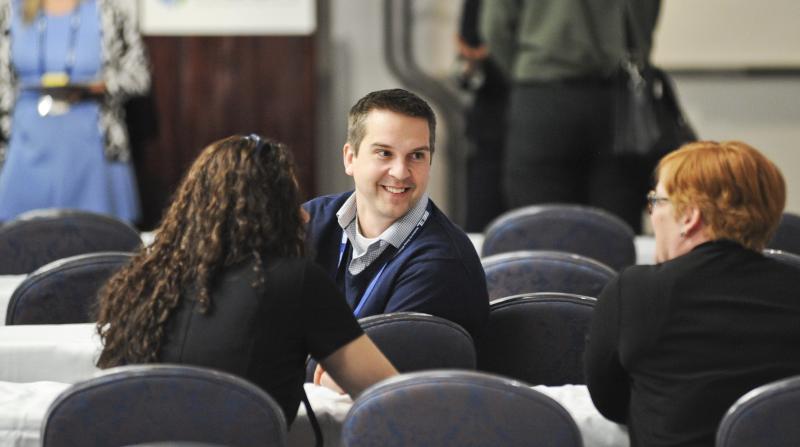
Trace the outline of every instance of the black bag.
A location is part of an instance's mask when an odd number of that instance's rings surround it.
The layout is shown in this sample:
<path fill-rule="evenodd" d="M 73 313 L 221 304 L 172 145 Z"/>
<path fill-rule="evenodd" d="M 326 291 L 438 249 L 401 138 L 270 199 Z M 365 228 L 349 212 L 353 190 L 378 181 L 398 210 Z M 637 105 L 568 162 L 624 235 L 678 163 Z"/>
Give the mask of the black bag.
<path fill-rule="evenodd" d="M 613 153 L 618 154 L 635 154 L 658 158 L 686 143 L 697 139 L 696 133 L 683 115 L 671 80 L 663 70 L 651 65 L 641 68 L 631 62 L 621 70 L 617 81 L 615 105 Z"/>
<path fill-rule="evenodd" d="M 665 72 L 649 63 L 649 58 L 643 49 L 641 33 L 634 18 L 629 1 L 626 5 L 626 27 L 629 53 L 617 76 L 615 104 L 613 153 L 642 155 L 657 159 L 687 142 L 697 140 L 696 133 L 683 115 L 672 81 Z"/>

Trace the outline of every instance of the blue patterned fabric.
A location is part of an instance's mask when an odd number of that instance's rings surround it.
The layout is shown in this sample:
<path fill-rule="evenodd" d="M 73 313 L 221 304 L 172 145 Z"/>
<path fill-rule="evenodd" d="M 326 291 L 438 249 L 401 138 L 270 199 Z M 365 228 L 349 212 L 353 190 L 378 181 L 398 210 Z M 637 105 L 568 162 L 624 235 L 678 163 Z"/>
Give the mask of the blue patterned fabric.
<path fill-rule="evenodd" d="M 633 230 L 618 217 L 599 209 L 585 206 L 557 205 L 537 205 L 517 209 L 504 214 L 491 223 L 486 231 L 482 249 L 482 256 L 518 250 L 554 250 L 578 254 L 597 260 L 617 270 L 635 263 L 636 255 Z"/>
<path fill-rule="evenodd" d="M 73 210 L 43 210 L 23 215 L 13 221 L 0 225 L 0 274 L 4 275 L 29 273 L 50 262 L 75 255 L 103 251 L 133 251 L 141 247 L 141 239 L 137 231 L 126 223 L 109 216 Z"/>
<path fill-rule="evenodd" d="M 490 304 L 490 315 L 488 328 L 477 344 L 478 370 L 494 373 L 524 381 L 532 385 L 554 386 L 585 383 L 583 360 L 586 336 L 588 332 L 596 299 L 571 294 L 551 293 L 535 293 L 495 300 Z"/>
<path fill-rule="evenodd" d="M 47 264 L 30 275 L 19 285 L 10 298 L 6 318 L 6 325 L 34 324 L 63 324 L 93 322 L 92 312 L 96 301 L 98 291 L 117 270 L 130 261 L 132 254 L 125 252 L 99 252 L 70 257 Z"/>
<path fill-rule="evenodd" d="M 798 409 L 800 409 L 800 375 L 758 387 L 740 398 L 729 410 L 723 418 L 718 429 L 716 440 L 716 447 L 795 447 L 800 445 L 800 424 L 798 424 Z"/>
<path fill-rule="evenodd" d="M 574 421 L 563 407 L 552 399 L 518 382 L 497 376 L 477 372 L 440 370 L 401 375 L 384 381 L 366 390 L 356 401 L 346 416 L 342 429 L 342 444 L 347 447 L 455 446 L 552 447 L 580 447 L 582 443 L 580 434 Z"/>
<path fill-rule="evenodd" d="M 238 377 L 204 368 L 173 365 L 146 365 L 114 368 L 97 377 L 75 384 L 60 395 L 48 410 L 42 430 L 42 447 L 107 446 L 118 446 L 161 441 L 187 441 L 218 444 L 234 447 L 267 446 L 284 446 L 286 442 L 286 424 L 281 410 L 275 401 L 261 389 Z"/>
<path fill-rule="evenodd" d="M 613 269 L 593 259 L 570 253 L 550 251 L 517 251 L 493 255 L 482 259 L 490 300 L 526 293 L 545 292 L 555 292 L 570 293 L 593 297 L 598 297 L 604 286 L 617 274 Z"/>

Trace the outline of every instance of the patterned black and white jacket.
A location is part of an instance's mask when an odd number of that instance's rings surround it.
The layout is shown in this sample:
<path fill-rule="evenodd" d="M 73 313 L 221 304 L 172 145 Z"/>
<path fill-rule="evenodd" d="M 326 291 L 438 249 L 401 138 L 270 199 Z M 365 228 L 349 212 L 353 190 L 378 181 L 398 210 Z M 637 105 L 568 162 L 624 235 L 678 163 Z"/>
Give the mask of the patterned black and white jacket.
<path fill-rule="evenodd" d="M 117 161 L 130 161 L 129 139 L 125 124 L 123 106 L 128 97 L 146 94 L 150 87 L 150 74 L 148 58 L 138 28 L 136 9 L 136 2 L 129 0 L 96 0 L 100 14 L 102 37 L 102 79 L 105 83 L 106 93 L 101 104 L 100 118 L 98 124 L 105 137 L 105 154 L 107 159 Z M 16 75 L 11 62 L 11 42 L 10 35 L 12 4 L 18 5 L 22 3 L 15 0 L 0 0 L 0 93 L 0 167 L 5 160 L 7 147 L 12 125 L 12 114 L 19 88 Z"/>

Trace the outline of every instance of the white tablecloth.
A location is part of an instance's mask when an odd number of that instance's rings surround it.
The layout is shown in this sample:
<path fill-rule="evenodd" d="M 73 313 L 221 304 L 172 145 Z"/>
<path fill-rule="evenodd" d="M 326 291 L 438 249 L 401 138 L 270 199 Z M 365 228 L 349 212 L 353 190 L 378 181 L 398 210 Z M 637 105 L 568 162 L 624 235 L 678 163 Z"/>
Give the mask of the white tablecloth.
<path fill-rule="evenodd" d="M 69 384 L 90 378 L 100 370 L 93 366 L 100 351 L 100 343 L 93 324 L 0 326 L 0 445 L 37 446 L 40 426 L 49 405 Z M 560 387 L 534 387 L 562 404 L 576 421 L 583 435 L 585 447 L 624 447 L 628 445 L 626 432 L 617 425 L 603 418 L 593 406 L 585 386 L 568 385 Z M 349 397 L 339 395 L 327 389 L 308 384 L 306 388 L 309 399 L 321 424 L 327 445 L 337 445 L 342 422 L 352 403 Z M 313 433 L 302 405 L 289 436 L 291 446 L 312 445 Z"/>

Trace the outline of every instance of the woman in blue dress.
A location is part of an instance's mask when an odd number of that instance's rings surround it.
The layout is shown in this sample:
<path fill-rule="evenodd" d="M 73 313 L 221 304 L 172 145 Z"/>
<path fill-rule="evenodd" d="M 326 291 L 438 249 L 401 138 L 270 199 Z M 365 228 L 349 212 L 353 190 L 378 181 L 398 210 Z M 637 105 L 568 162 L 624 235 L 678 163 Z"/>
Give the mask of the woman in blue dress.
<path fill-rule="evenodd" d="M 9 37 L 0 41 L 0 194 L 0 221 L 6 221 L 28 210 L 51 207 L 80 209 L 113 215 L 131 222 L 139 218 L 139 203 L 134 174 L 131 164 L 122 106 L 128 96 L 146 93 L 150 82 L 147 60 L 135 20 L 134 2 L 127 0 L 0 0 L 0 29 Z"/>

